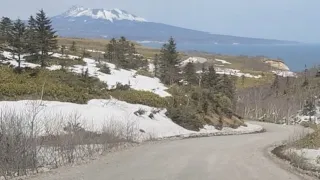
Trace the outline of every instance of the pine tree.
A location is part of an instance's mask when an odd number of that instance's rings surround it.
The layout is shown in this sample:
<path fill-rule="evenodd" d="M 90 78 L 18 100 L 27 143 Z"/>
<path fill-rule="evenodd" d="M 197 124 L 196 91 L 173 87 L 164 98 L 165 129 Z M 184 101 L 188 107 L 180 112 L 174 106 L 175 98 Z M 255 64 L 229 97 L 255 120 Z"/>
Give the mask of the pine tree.
<path fill-rule="evenodd" d="M 160 77 L 160 75 L 159 68 L 160 70 L 159 64 L 160 66 L 159 61 L 159 55 L 157 54 L 155 54 L 153 63 L 154 65 L 154 76 L 156 77 Z"/>
<path fill-rule="evenodd" d="M 275 75 L 275 78 L 272 85 L 271 84 L 271 89 L 276 92 L 276 96 L 278 96 L 279 92 L 280 84 L 279 80 L 279 76 L 277 75 Z"/>
<path fill-rule="evenodd" d="M 117 42 L 115 38 L 112 38 L 108 44 L 107 43 L 106 51 L 104 57 L 109 60 L 109 61 L 114 63 L 116 60 L 117 49 L 116 45 L 117 47 Z"/>
<path fill-rule="evenodd" d="M 316 113 L 316 107 L 313 101 L 309 100 L 307 100 L 303 108 L 302 113 L 304 116 L 309 116 L 310 121 L 311 120 L 311 116 L 314 116 Z"/>
<path fill-rule="evenodd" d="M 117 60 L 120 66 L 126 69 L 129 69 L 130 67 L 129 63 L 130 64 L 129 60 L 127 56 L 128 56 L 129 47 L 129 43 L 126 39 L 126 38 L 122 36 L 122 38 L 121 36 L 118 42 L 118 50 L 116 54 L 117 56 Z"/>
<path fill-rule="evenodd" d="M 60 51 L 61 51 L 61 55 L 64 56 L 65 55 L 66 47 L 65 45 L 62 45 Z"/>
<path fill-rule="evenodd" d="M 316 77 L 320 77 L 320 65 L 319 65 L 317 70 Z"/>
<path fill-rule="evenodd" d="M 307 77 L 308 71 L 306 64 L 305 66 L 304 79 L 304 81 L 302 85 L 302 87 L 305 87 L 309 85 L 309 81 Z"/>
<path fill-rule="evenodd" d="M 215 70 L 213 66 L 209 66 L 208 70 L 203 74 L 203 87 L 206 88 L 215 88 L 213 89 L 217 88 L 218 79 L 218 75 L 217 75 Z"/>
<path fill-rule="evenodd" d="M 245 76 L 243 74 L 241 77 L 241 85 L 244 86 L 245 82 Z"/>
<path fill-rule="evenodd" d="M 70 51 L 75 52 L 77 52 L 76 42 L 74 41 L 73 40 L 71 47 L 70 46 Z"/>
<path fill-rule="evenodd" d="M 197 78 L 195 66 L 193 63 L 189 62 L 184 68 L 183 74 L 184 78 L 184 80 L 188 82 L 190 84 L 196 84 L 197 82 Z"/>
<path fill-rule="evenodd" d="M 231 101 L 233 101 L 235 96 L 235 82 L 231 80 L 232 79 L 225 74 L 223 74 L 221 81 L 221 87 L 220 92 L 221 92 L 227 96 Z"/>
<path fill-rule="evenodd" d="M 7 47 L 9 39 L 10 33 L 12 30 L 12 25 L 13 27 L 11 19 L 7 17 L 2 17 L 0 24 L 0 51 L 4 51 L 2 50 L 8 51 L 9 49 Z"/>
<path fill-rule="evenodd" d="M 39 10 L 41 11 L 36 15 L 36 34 L 38 39 L 37 39 L 40 52 L 41 67 L 44 67 L 45 65 L 45 60 L 50 56 L 51 56 L 50 52 L 53 52 L 53 50 L 57 49 L 57 36 L 54 34 L 56 33 L 52 27 L 51 22 L 52 21 L 48 18 L 43 10 Z"/>
<path fill-rule="evenodd" d="M 160 57 L 160 71 L 161 75 L 160 79 L 166 84 L 171 85 L 179 81 L 179 72 L 178 63 L 179 65 L 178 53 L 176 49 L 176 44 L 173 38 L 171 37 L 168 42 L 169 43 L 164 44 L 161 50 Z"/>
<path fill-rule="evenodd" d="M 18 58 L 15 58 L 18 63 L 18 69 L 20 69 L 21 65 L 21 55 L 25 53 L 26 51 L 26 31 L 26 27 L 24 23 L 19 19 L 13 24 L 12 32 L 10 34 L 9 39 L 9 44 L 11 48 L 10 52 L 16 56 L 13 56 Z"/>
<path fill-rule="evenodd" d="M 37 41 L 39 40 L 37 36 L 37 26 L 36 21 L 33 16 L 30 16 L 28 21 L 27 34 L 27 51 L 32 55 L 38 55 L 40 50 L 38 46 L 39 42 Z"/>

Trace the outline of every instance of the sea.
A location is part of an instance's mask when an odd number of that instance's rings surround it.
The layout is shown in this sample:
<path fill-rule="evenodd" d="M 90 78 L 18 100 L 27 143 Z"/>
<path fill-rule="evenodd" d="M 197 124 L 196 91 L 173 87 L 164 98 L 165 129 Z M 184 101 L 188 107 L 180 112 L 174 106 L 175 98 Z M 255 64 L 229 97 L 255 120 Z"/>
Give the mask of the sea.
<path fill-rule="evenodd" d="M 213 44 L 205 44 L 183 43 L 176 44 L 179 51 L 195 51 L 213 53 L 215 54 L 232 55 L 261 56 L 278 59 L 277 58 L 282 60 L 287 64 L 291 71 L 295 71 L 296 72 L 304 70 L 306 64 L 307 68 L 308 68 L 320 65 L 320 44 L 292 44 L 270 45 L 247 45 L 235 44 L 231 45 Z M 145 46 L 159 48 L 163 45 L 160 43 L 148 42 L 146 43 L 141 43 Z"/>

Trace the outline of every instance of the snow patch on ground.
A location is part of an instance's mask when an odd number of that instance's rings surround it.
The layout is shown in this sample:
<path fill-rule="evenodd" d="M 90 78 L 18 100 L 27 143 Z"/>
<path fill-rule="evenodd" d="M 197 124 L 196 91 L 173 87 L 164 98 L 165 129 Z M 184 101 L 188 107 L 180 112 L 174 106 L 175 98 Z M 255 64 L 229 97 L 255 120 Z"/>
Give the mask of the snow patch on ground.
<path fill-rule="evenodd" d="M 320 124 L 320 99 L 318 99 L 317 101 L 316 99 L 315 106 L 315 114 L 312 116 L 307 116 L 302 114 L 302 110 L 298 112 L 296 116 L 294 116 L 291 120 L 293 124 L 300 124 L 304 122 L 311 122 L 316 124 Z"/>
<path fill-rule="evenodd" d="M 124 84 L 128 84 L 130 85 L 132 89 L 138 90 L 149 91 L 159 95 L 159 96 L 164 97 L 171 96 L 167 91 L 166 93 L 167 88 L 162 84 L 158 78 L 153 78 L 145 76 L 140 75 L 136 75 L 137 71 L 133 70 L 116 69 L 115 65 L 110 63 L 102 62 L 103 63 L 110 67 L 111 73 L 112 74 L 106 74 L 99 71 L 100 70 L 97 66 L 97 62 L 95 60 L 88 58 L 84 58 L 83 61 L 86 62 L 86 66 L 79 65 L 73 66 L 75 67 L 70 67 L 70 71 L 81 74 L 84 70 L 88 69 L 89 76 L 96 77 L 101 81 L 107 83 L 109 89 L 111 89 L 115 88 L 116 84 L 119 83 Z"/>
<path fill-rule="evenodd" d="M 50 101 L 32 101 L 28 100 L 18 101 L 0 101 L 0 111 L 8 112 L 33 112 L 36 108 L 38 122 L 37 120 L 38 125 L 53 127 L 57 123 L 61 125 L 69 122 L 71 117 L 77 116 L 80 118 L 76 121 L 86 125 L 87 129 L 85 130 L 96 131 L 101 131 L 105 124 L 116 123 L 125 127 L 129 124 L 133 130 L 138 140 L 144 140 L 151 137 L 156 138 L 163 138 L 181 136 L 186 137 L 195 136 L 199 136 L 207 134 L 220 135 L 229 134 L 250 133 L 263 130 L 261 126 L 248 124 L 248 127 L 241 127 L 237 129 L 225 128 L 220 131 L 211 126 L 206 126 L 198 132 L 187 130 L 176 124 L 165 115 L 166 111 L 165 109 L 156 109 L 148 106 L 136 104 L 132 104 L 114 99 L 107 100 L 99 99 L 94 99 L 85 104 L 77 104 L 64 102 Z M 139 110 L 143 110 L 146 112 L 141 115 L 136 115 L 135 112 Z M 158 110 L 159 112 L 153 114 L 153 118 L 148 117 L 154 110 Z M 31 114 L 24 116 L 27 117 L 32 117 Z M 60 120 L 56 122 L 58 118 Z M 141 132 L 142 129 L 145 132 Z"/>
<path fill-rule="evenodd" d="M 221 62 L 223 64 L 231 64 L 231 63 L 225 60 L 219 59 L 215 59 L 215 61 Z"/>
<path fill-rule="evenodd" d="M 152 72 L 153 73 L 155 69 L 155 65 L 153 63 L 149 63 L 148 68 L 149 72 Z"/>
<path fill-rule="evenodd" d="M 97 53 L 105 54 L 105 52 L 103 51 L 94 50 L 92 49 L 93 50 L 89 49 L 85 51 Z"/>
<path fill-rule="evenodd" d="M 153 78 L 136 74 L 137 71 L 131 70 L 117 69 L 115 65 L 110 63 L 102 62 L 108 66 L 111 70 L 111 74 L 106 74 L 99 71 L 101 69 L 97 67 L 98 62 L 93 59 L 87 58 L 83 58 L 83 60 L 86 64 L 85 66 L 81 65 L 76 65 L 72 67 L 68 67 L 68 69 L 75 73 L 82 74 L 87 68 L 90 77 L 96 77 L 103 82 L 107 83 L 109 89 L 115 88 L 117 83 L 125 84 L 129 84 L 132 89 L 138 90 L 149 91 L 154 93 L 162 97 L 172 96 L 165 90 L 169 89 L 157 78 Z M 19 65 L 16 60 L 12 60 L 12 55 L 8 52 L 3 52 L 3 55 L 9 60 L 4 60 L 0 61 L 0 63 L 11 65 L 15 67 Z M 52 56 L 57 58 L 68 59 L 77 59 L 81 57 L 70 55 L 62 55 L 58 53 L 53 53 Z M 33 68 L 40 67 L 40 65 L 26 62 L 22 57 L 21 62 L 21 67 L 28 67 Z M 61 69 L 61 65 L 54 65 L 45 68 L 49 70 L 57 70 Z M 150 64 L 148 68 L 152 68 Z"/>
<path fill-rule="evenodd" d="M 204 63 L 208 61 L 206 58 L 198 57 L 189 57 L 189 58 L 181 62 L 180 65 L 182 67 L 186 66 L 188 63 Z"/>
<path fill-rule="evenodd" d="M 300 149 L 290 148 L 285 151 L 285 153 L 289 154 L 291 153 L 295 153 L 299 156 L 305 158 L 306 158 L 307 162 L 316 167 L 320 168 L 320 149 L 305 149 L 307 148 Z"/>
<path fill-rule="evenodd" d="M 258 79 L 262 77 L 261 75 L 257 75 L 257 76 L 247 73 L 243 73 L 239 70 L 235 69 L 225 68 L 215 67 L 215 70 L 217 74 L 224 74 L 234 76 L 240 77 L 244 76 L 245 77 Z M 197 71 L 197 73 L 202 73 L 202 71 Z"/>
<path fill-rule="evenodd" d="M 271 72 L 279 76 L 286 77 L 297 77 L 297 74 L 293 72 L 289 71 L 278 70 L 275 70 Z"/>
<path fill-rule="evenodd" d="M 75 59 L 79 59 L 80 57 L 79 56 L 69 55 L 63 55 L 58 53 L 54 53 L 50 56 L 62 59 L 70 59 L 74 60 Z"/>

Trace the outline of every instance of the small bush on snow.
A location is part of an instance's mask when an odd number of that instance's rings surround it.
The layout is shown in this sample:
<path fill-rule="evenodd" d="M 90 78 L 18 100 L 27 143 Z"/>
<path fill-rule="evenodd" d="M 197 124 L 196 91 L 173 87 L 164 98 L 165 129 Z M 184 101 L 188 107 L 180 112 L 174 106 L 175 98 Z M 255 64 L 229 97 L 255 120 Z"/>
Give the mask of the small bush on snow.
<path fill-rule="evenodd" d="M 116 86 L 116 88 L 114 89 L 119 90 L 125 91 L 130 89 L 130 85 L 126 84 L 124 85 L 120 83 L 117 83 Z"/>
<path fill-rule="evenodd" d="M 110 67 L 106 64 L 98 64 L 98 66 L 97 67 L 101 69 L 99 71 L 106 74 L 111 74 L 111 72 Z"/>
<path fill-rule="evenodd" d="M 155 118 L 154 117 L 154 114 L 152 113 L 150 113 L 148 117 L 151 119 Z"/>
<path fill-rule="evenodd" d="M 146 112 L 147 111 L 141 108 L 133 113 L 137 116 L 139 116 L 144 115 Z"/>

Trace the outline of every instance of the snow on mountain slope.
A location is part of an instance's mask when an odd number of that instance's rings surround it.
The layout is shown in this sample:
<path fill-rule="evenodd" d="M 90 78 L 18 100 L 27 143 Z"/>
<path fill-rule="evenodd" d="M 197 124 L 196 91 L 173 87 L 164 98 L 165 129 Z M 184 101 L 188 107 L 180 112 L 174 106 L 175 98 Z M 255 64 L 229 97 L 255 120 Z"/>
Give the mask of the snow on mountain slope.
<path fill-rule="evenodd" d="M 140 75 L 136 75 L 137 71 L 133 70 L 117 69 L 115 65 L 110 63 L 102 62 L 101 63 L 105 64 L 110 68 L 111 72 L 111 74 L 106 74 L 102 72 L 98 71 L 101 69 L 96 66 L 98 62 L 93 59 L 87 58 L 82 59 L 86 62 L 86 66 L 79 65 L 73 66 L 75 67 L 70 67 L 70 71 L 81 74 L 84 70 L 88 69 L 89 76 L 96 77 L 102 81 L 102 82 L 106 82 L 108 86 L 108 88 L 113 89 L 116 85 L 118 83 L 125 84 L 129 84 L 132 89 L 147 91 L 149 91 L 159 95 L 159 96 L 164 97 L 171 96 L 167 91 L 166 93 L 167 88 L 162 84 L 158 78 L 153 78 L 145 76 Z"/>
<path fill-rule="evenodd" d="M 157 78 L 155 78 L 139 75 L 136 74 L 137 70 L 132 70 L 118 69 L 115 65 L 110 63 L 102 62 L 101 63 L 106 65 L 111 69 L 111 74 L 106 74 L 100 71 L 100 68 L 97 67 L 98 62 L 96 60 L 88 58 L 84 58 L 83 61 L 86 62 L 86 66 L 81 65 L 77 65 L 67 68 L 71 71 L 78 74 L 82 74 L 87 68 L 89 76 L 98 78 L 101 81 L 107 84 L 109 89 L 115 88 L 116 84 L 119 83 L 125 85 L 129 84 L 132 89 L 152 92 L 162 97 L 172 96 L 165 90 L 169 89 Z M 0 60 L 0 64 L 7 64 L 12 66 L 17 67 L 18 65 L 17 61 L 12 59 L 12 55 L 8 52 L 3 52 L 4 57 L 9 60 Z M 80 58 L 81 57 L 71 55 L 63 56 L 59 53 L 55 53 L 51 55 L 56 58 L 67 59 L 65 58 L 72 59 Z M 28 67 L 33 68 L 40 67 L 40 65 L 26 62 L 22 57 L 21 67 Z M 45 68 L 49 70 L 57 70 L 61 69 L 61 65 L 54 65 Z"/>
<path fill-rule="evenodd" d="M 101 19 L 108 20 L 112 22 L 118 20 L 125 20 L 141 22 L 146 22 L 146 19 L 136 16 L 125 11 L 124 10 L 116 9 L 107 10 L 103 9 L 95 9 L 87 8 L 79 6 L 74 6 L 60 16 L 65 17 L 89 17 L 95 19 Z"/>

